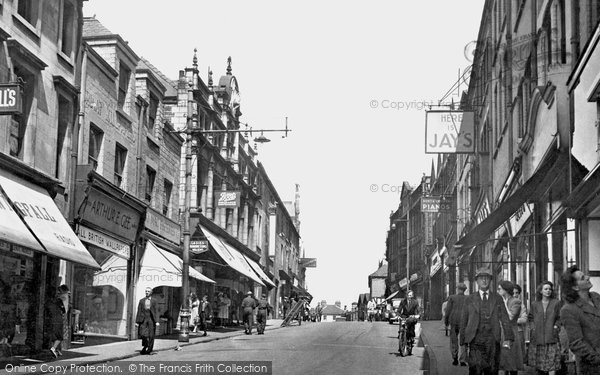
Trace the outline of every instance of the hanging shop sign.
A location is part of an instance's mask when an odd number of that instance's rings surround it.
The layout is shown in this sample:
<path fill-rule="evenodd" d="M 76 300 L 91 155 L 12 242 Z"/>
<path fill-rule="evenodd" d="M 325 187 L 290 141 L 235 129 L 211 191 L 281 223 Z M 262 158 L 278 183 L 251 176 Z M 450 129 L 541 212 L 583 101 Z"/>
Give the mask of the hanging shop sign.
<path fill-rule="evenodd" d="M 208 251 L 208 240 L 191 240 L 190 243 L 190 252 L 194 254 L 200 254 L 204 252 Z"/>
<path fill-rule="evenodd" d="M 0 115 L 13 114 L 22 114 L 22 96 L 21 89 L 20 85 L 16 84 L 0 84 Z"/>
<path fill-rule="evenodd" d="M 429 213 L 437 213 L 441 212 L 443 213 L 447 213 L 451 212 L 452 204 L 451 200 L 443 196 L 431 196 L 427 197 L 421 197 L 421 211 Z"/>
<path fill-rule="evenodd" d="M 240 206 L 240 202 L 241 192 L 239 191 L 215 191 L 216 200 L 217 200 L 216 207 L 230 207 L 232 208 Z"/>
<path fill-rule="evenodd" d="M 432 214 L 430 213 L 424 213 L 424 241 L 426 246 L 429 246 L 434 245 L 433 224 Z"/>
<path fill-rule="evenodd" d="M 181 241 L 181 234 L 180 225 L 161 214 L 158 211 L 148 208 L 146 212 L 146 218 L 144 224 L 146 229 L 147 229 L 176 244 L 179 244 Z"/>
<path fill-rule="evenodd" d="M 435 275 L 440 269 L 442 265 L 441 259 L 440 256 L 437 251 L 432 255 L 431 259 L 430 274 L 431 277 Z"/>
<path fill-rule="evenodd" d="M 426 111 L 426 122 L 425 153 L 475 153 L 475 131 L 474 112 L 452 111 Z"/>

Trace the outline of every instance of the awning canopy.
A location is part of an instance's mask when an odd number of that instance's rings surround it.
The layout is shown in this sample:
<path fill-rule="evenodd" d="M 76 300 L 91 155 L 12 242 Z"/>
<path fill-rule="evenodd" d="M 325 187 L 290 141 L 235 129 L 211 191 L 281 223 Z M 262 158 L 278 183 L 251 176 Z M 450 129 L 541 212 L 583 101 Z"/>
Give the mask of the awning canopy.
<path fill-rule="evenodd" d="M 203 226 L 201 226 L 202 231 L 215 251 L 229 266 L 238 272 L 248 277 L 261 285 L 265 286 L 258 275 L 254 272 L 248 263 L 244 258 L 244 256 L 217 236 L 208 230 Z"/>
<path fill-rule="evenodd" d="M 2 204 L 10 202 L 7 216 L 0 219 L 0 223 L 4 223 L 8 220 L 16 220 L 9 226 L 13 226 L 19 233 L 1 234 L 11 242 L 18 244 L 24 243 L 24 246 L 39 250 L 41 244 L 48 254 L 55 257 L 87 266 L 96 269 L 101 268 L 81 242 L 70 226 L 46 190 L 27 181 L 0 169 L 0 185 L 8 199 L 1 200 Z M 16 213 L 10 212 L 13 208 L 19 211 L 21 219 L 15 219 Z M 15 241 L 14 237 L 21 234 L 25 237 Z M 36 246 L 32 240 L 32 236 L 40 243 Z M 26 226 L 30 232 L 29 236 L 23 229 Z"/>
<path fill-rule="evenodd" d="M 150 286 L 152 287 L 161 286 L 182 287 L 182 275 L 183 261 L 178 256 L 158 247 L 150 240 L 148 240 L 145 251 L 140 262 L 141 266 L 140 272 L 138 280 L 138 285 Z M 204 282 L 215 283 L 213 280 L 203 275 L 192 267 L 189 267 L 189 276 Z"/>
<path fill-rule="evenodd" d="M 0 239 L 7 242 L 45 253 L 46 252 L 19 217 L 10 204 L 2 192 L 0 192 Z"/>
<path fill-rule="evenodd" d="M 270 278 L 269 278 L 258 264 L 249 258 L 242 254 L 245 259 L 251 267 L 256 274 L 265 282 L 272 287 L 276 286 Z"/>
<path fill-rule="evenodd" d="M 521 206 L 538 192 L 540 188 L 547 188 L 550 184 L 557 176 L 557 172 L 566 164 L 568 160 L 567 156 L 556 151 L 551 151 L 534 173 L 517 191 L 504 201 L 494 210 L 480 223 L 472 229 L 455 244 L 459 247 L 468 248 L 475 246 L 489 238 L 491 233 L 511 217 L 516 211 Z"/>
<path fill-rule="evenodd" d="M 588 213 L 586 209 L 589 203 L 598 200 L 600 189 L 600 163 L 590 171 L 568 197 L 564 203 L 568 208 L 568 212 L 570 216 L 575 217 L 587 216 Z"/>

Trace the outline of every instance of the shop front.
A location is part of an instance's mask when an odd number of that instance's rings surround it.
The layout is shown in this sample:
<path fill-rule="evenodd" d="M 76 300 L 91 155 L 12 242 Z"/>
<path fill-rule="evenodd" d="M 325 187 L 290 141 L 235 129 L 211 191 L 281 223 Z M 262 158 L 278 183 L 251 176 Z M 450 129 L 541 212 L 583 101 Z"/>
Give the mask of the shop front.
<path fill-rule="evenodd" d="M 74 331 L 73 338 L 75 343 L 90 345 L 131 338 L 133 294 L 134 278 L 133 268 L 136 251 L 136 243 L 139 237 L 141 221 L 145 210 L 145 204 L 115 186 L 86 166 L 78 166 L 77 170 L 76 201 L 78 212 L 76 229 L 79 237 L 95 260 L 102 266 L 99 271 L 82 265 L 75 265 L 73 271 L 73 289 L 72 293 L 73 303 L 78 311 L 73 323 Z"/>
<path fill-rule="evenodd" d="M 428 318 L 434 320 L 441 319 L 441 309 L 443 301 L 444 291 L 444 279 L 442 269 L 442 261 L 438 251 L 437 250 L 431 255 L 430 264 L 430 309 Z"/>
<path fill-rule="evenodd" d="M 8 166 L 0 168 L 0 293 L 2 299 L 0 315 L 9 328 L 9 344 L 13 346 L 12 353 L 24 354 L 39 351 L 45 345 L 44 307 L 47 301 L 55 297 L 54 292 L 59 285 L 68 283 L 64 277 L 64 269 L 65 261 L 82 264 L 93 269 L 101 268 L 76 236 L 49 193 L 48 186 L 57 183 L 47 176 L 40 176 L 38 172 L 30 171 L 23 167 L 19 171 Z M 20 332 L 16 332 L 15 325 L 20 322 Z M 69 328 L 67 323 L 66 328 L 68 334 Z"/>

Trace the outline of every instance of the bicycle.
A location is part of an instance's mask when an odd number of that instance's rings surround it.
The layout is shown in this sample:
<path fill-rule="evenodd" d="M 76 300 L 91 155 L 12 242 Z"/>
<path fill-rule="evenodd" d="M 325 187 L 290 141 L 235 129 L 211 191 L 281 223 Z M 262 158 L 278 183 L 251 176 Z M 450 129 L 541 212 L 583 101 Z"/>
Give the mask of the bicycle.
<path fill-rule="evenodd" d="M 407 320 L 411 318 L 418 319 L 420 315 L 411 315 L 408 317 L 399 317 L 399 323 L 400 325 L 398 333 L 399 345 L 398 351 L 403 358 L 406 355 L 412 355 L 412 348 L 414 344 L 414 337 L 410 340 L 407 339 Z"/>

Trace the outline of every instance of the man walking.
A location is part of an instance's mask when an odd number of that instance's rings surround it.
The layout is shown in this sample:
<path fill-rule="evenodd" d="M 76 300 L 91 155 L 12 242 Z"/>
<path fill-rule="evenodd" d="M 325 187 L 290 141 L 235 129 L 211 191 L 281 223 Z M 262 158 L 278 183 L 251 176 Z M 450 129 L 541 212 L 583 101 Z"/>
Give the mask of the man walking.
<path fill-rule="evenodd" d="M 266 294 L 263 293 L 261 299 L 259 299 L 257 309 L 258 309 L 257 314 L 257 330 L 259 335 L 264 334 L 267 319 L 268 311 L 272 308 L 268 302 Z"/>
<path fill-rule="evenodd" d="M 459 365 L 459 360 L 461 366 L 467 366 L 466 359 L 466 346 L 459 346 L 458 335 L 459 337 L 460 324 L 463 308 L 466 297 L 464 294 L 467 288 L 464 283 L 459 283 L 457 286 L 457 294 L 451 295 L 448 299 L 444 317 L 445 321 L 444 322 L 446 327 L 450 326 L 450 346 L 453 359 L 453 366 Z"/>
<path fill-rule="evenodd" d="M 475 278 L 479 289 L 477 293 L 467 296 L 463 308 L 460 332 L 460 345 L 468 345 L 469 375 L 494 375 L 498 374 L 500 354 L 500 346 L 502 337 L 501 330 L 503 330 L 505 336 L 503 346 L 509 349 L 514 339 L 513 331 L 508 324 L 508 314 L 501 297 L 490 290 L 492 276 L 491 271 L 485 268 L 479 268 L 476 273 Z"/>
<path fill-rule="evenodd" d="M 139 335 L 142 339 L 142 347 L 141 354 L 152 354 L 156 327 L 159 326 L 159 314 L 157 301 L 152 298 L 153 289 L 150 287 L 146 287 L 145 292 L 146 296 L 139 300 L 136 318 L 136 324 L 139 330 Z"/>
<path fill-rule="evenodd" d="M 373 298 L 367 303 L 368 321 L 371 322 L 372 322 L 375 314 L 376 304 Z"/>
<path fill-rule="evenodd" d="M 252 330 L 253 320 L 253 313 L 256 306 L 256 302 L 253 296 L 252 291 L 248 291 L 247 296 L 243 300 L 241 306 L 243 310 L 243 320 L 245 328 L 245 334 L 250 335 Z"/>

